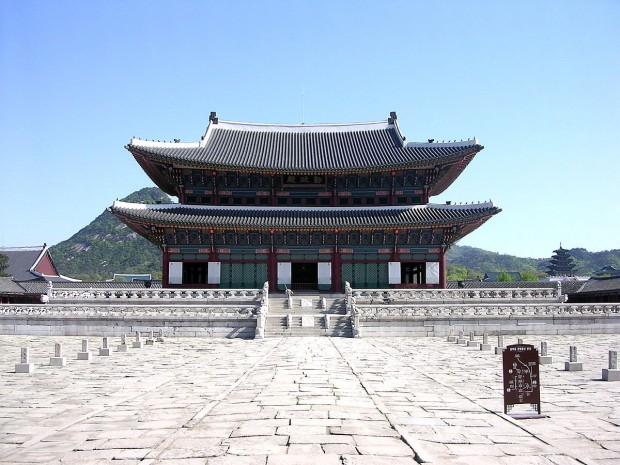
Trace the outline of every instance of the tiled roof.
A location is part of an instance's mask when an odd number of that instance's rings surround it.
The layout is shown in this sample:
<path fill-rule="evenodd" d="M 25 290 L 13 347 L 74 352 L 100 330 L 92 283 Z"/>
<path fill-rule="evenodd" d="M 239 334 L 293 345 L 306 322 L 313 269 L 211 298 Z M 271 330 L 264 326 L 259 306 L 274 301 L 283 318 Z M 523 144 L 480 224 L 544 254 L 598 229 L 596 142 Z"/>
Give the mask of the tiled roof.
<path fill-rule="evenodd" d="M 26 293 L 33 294 L 44 294 L 47 292 L 48 284 L 47 280 L 40 279 L 36 280 L 25 281 L 19 282 L 19 285 L 25 289 Z M 63 283 L 64 285 L 64 280 Z"/>
<path fill-rule="evenodd" d="M 13 277 L 15 281 L 24 281 L 38 278 L 39 277 L 30 271 L 37 261 L 42 253 L 45 249 L 45 246 L 36 246 L 34 247 L 0 247 L 0 253 L 8 256 L 8 266 L 6 273 Z"/>
<path fill-rule="evenodd" d="M 17 283 L 13 281 L 13 279 L 9 277 L 0 277 L 0 294 L 25 294 L 26 292 L 24 288 Z"/>
<path fill-rule="evenodd" d="M 409 167 L 433 167 L 438 163 L 462 161 L 467 158 L 467 162 L 483 148 L 475 139 L 458 142 L 440 143 L 405 143 L 395 120 L 384 122 L 345 124 L 299 125 L 274 125 L 225 122 L 210 123 L 206 133 L 200 142 L 192 143 L 161 142 L 147 141 L 135 138 L 125 147 L 138 158 L 143 157 L 217 169 L 237 169 L 258 172 L 302 173 L 321 173 L 363 171 L 370 169 L 375 171 Z"/>
<path fill-rule="evenodd" d="M 487 289 L 494 288 L 501 289 L 506 288 L 529 289 L 535 289 L 548 288 L 553 289 L 557 288 L 557 284 L 553 282 L 542 282 L 536 281 L 534 282 L 524 281 L 501 282 L 470 280 L 463 280 L 465 281 L 447 281 L 447 289 L 456 289 L 460 287 L 470 289 Z M 463 286 L 459 286 L 459 282 L 461 282 Z"/>
<path fill-rule="evenodd" d="M 615 291 L 620 291 L 620 276 L 615 277 L 593 277 L 588 280 L 584 282 L 580 289 L 576 292 L 577 294 L 588 293 L 597 293 Z"/>
<path fill-rule="evenodd" d="M 341 228 L 425 227 L 440 226 L 478 221 L 481 223 L 500 211 L 492 202 L 476 204 L 458 205 L 436 205 L 432 204 L 406 207 L 371 207 L 367 208 L 337 207 L 324 208 L 282 207 L 231 207 L 191 206 L 178 204 L 160 205 L 135 204 L 117 201 L 108 209 L 115 215 L 139 222 L 162 225 L 194 227 L 302 229 Z"/>
<path fill-rule="evenodd" d="M 53 289 L 88 289 L 92 288 L 101 289 L 144 289 L 145 285 L 143 281 L 137 282 L 100 281 L 94 281 L 90 282 L 71 282 L 53 283 Z M 151 281 L 151 289 L 162 288 L 161 281 L 155 281 Z"/>

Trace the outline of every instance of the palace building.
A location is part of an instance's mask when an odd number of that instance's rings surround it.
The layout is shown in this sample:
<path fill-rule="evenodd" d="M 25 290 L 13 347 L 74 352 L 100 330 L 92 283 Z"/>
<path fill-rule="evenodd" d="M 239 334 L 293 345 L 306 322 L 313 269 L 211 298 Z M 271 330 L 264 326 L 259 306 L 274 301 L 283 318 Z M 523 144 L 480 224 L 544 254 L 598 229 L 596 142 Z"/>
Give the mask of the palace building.
<path fill-rule="evenodd" d="M 482 148 L 476 139 L 457 142 L 406 142 L 399 128 L 396 115 L 393 111 L 387 121 L 369 123 L 277 125 L 222 121 L 212 112 L 205 135 L 196 143 L 147 141 L 134 138 L 126 147 L 157 186 L 170 195 L 178 197 L 180 203 L 145 205 L 117 201 L 108 209 L 135 231 L 157 245 L 163 251 L 163 286 L 199 288 L 257 288 L 268 282 L 272 290 L 312 290 L 342 292 L 345 280 L 355 288 L 446 287 L 446 253 L 452 244 L 474 230 L 500 210 L 491 202 L 461 205 L 429 203 L 429 199 L 444 192 Z"/>

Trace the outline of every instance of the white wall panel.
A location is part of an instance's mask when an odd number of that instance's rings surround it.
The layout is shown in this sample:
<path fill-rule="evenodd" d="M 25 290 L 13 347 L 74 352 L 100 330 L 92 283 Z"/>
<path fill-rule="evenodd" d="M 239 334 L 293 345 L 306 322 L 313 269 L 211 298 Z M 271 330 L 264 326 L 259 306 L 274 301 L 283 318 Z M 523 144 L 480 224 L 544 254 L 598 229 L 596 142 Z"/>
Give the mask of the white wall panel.
<path fill-rule="evenodd" d="M 318 262 L 318 285 L 331 285 L 331 262 Z"/>
<path fill-rule="evenodd" d="M 388 284 L 401 284 L 401 262 L 388 262 L 388 277 L 389 275 Z"/>
<path fill-rule="evenodd" d="M 291 262 L 281 262 L 277 264 L 277 283 L 281 285 L 291 285 L 292 274 L 291 267 Z"/>
<path fill-rule="evenodd" d="M 208 284 L 220 284 L 221 270 L 221 262 L 208 262 Z"/>
<path fill-rule="evenodd" d="M 183 262 L 169 262 L 169 270 L 168 278 L 169 284 L 183 284 Z"/>
<path fill-rule="evenodd" d="M 439 262 L 426 262 L 426 284 L 439 284 Z"/>

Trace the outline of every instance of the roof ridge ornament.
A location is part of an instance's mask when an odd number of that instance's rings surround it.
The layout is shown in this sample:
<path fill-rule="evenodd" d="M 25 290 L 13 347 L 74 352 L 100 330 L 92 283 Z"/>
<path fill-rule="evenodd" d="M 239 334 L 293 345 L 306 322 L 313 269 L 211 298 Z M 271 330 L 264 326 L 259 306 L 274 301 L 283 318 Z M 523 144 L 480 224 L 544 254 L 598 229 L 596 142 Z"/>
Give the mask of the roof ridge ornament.
<path fill-rule="evenodd" d="M 391 111 L 390 113 L 390 117 L 388 119 L 388 124 L 392 125 L 397 119 L 397 114 L 395 111 Z"/>
<path fill-rule="evenodd" d="M 213 112 L 210 112 L 209 121 L 212 122 L 214 123 L 212 124 L 218 124 L 219 119 L 215 111 L 211 111 Z"/>

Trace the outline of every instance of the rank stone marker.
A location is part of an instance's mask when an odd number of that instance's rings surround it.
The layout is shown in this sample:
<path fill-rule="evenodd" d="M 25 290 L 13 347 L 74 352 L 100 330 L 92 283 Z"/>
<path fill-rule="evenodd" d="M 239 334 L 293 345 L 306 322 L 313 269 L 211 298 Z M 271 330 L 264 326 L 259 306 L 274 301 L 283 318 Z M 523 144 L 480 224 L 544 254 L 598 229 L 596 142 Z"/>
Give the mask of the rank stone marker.
<path fill-rule="evenodd" d="M 539 359 L 539 364 L 552 364 L 553 362 L 553 357 L 548 355 L 547 350 L 547 342 L 542 340 L 541 345 Z"/>
<path fill-rule="evenodd" d="M 67 358 L 62 355 L 62 344 L 60 343 L 55 343 L 55 352 L 54 357 L 50 357 L 50 366 L 62 367 L 66 366 L 66 359 Z"/>
<path fill-rule="evenodd" d="M 617 351 L 609 351 L 609 356 L 608 369 L 602 369 L 602 379 L 605 381 L 620 381 L 620 371 L 618 368 Z"/>
<path fill-rule="evenodd" d="M 467 347 L 479 347 L 479 343 L 476 341 L 475 340 L 475 335 L 474 331 L 470 331 L 469 340 L 467 343 Z"/>
<path fill-rule="evenodd" d="M 92 356 L 92 354 L 89 350 L 89 346 L 88 341 L 87 339 L 83 339 L 81 343 L 81 348 L 82 348 L 81 352 L 77 352 L 77 360 L 91 360 Z"/>
<path fill-rule="evenodd" d="M 480 346 L 480 350 L 483 351 L 490 351 L 492 347 L 491 346 L 488 341 L 488 335 L 487 333 L 483 333 L 483 341 L 481 345 Z"/>
<path fill-rule="evenodd" d="M 577 346 L 570 346 L 569 353 L 569 361 L 565 363 L 565 371 L 583 371 L 583 364 L 577 361 Z"/>
<path fill-rule="evenodd" d="M 498 335 L 498 341 L 497 346 L 495 349 L 495 354 L 498 355 L 502 355 L 504 346 L 504 342 L 503 335 Z"/>
<path fill-rule="evenodd" d="M 102 346 L 99 350 L 99 355 L 102 356 L 110 356 L 111 350 L 109 346 L 109 338 L 107 337 L 103 337 L 103 341 Z"/>
<path fill-rule="evenodd" d="M 15 373 L 33 373 L 35 368 L 33 363 L 30 363 L 29 358 L 29 348 L 21 348 L 21 363 L 15 365 Z"/>
<path fill-rule="evenodd" d="M 138 331 L 136 331 L 136 340 L 132 343 L 132 347 L 135 348 L 142 348 L 143 346 L 143 344 L 140 338 L 140 332 Z"/>
<path fill-rule="evenodd" d="M 128 352 L 128 346 L 126 342 L 126 336 L 127 335 L 123 334 L 121 336 L 121 344 L 119 345 L 117 345 L 117 352 Z"/>
<path fill-rule="evenodd" d="M 453 332 L 453 328 L 451 326 L 449 329 L 449 333 L 447 337 L 447 342 L 455 343 L 457 338 L 456 337 Z"/>
<path fill-rule="evenodd" d="M 459 331 L 459 335 L 457 341 L 455 342 L 459 345 L 466 345 L 467 343 L 467 341 L 464 336 L 464 332 L 463 331 Z"/>
<path fill-rule="evenodd" d="M 154 345 L 154 335 L 152 330 L 151 330 L 145 342 L 147 346 L 148 345 Z"/>

